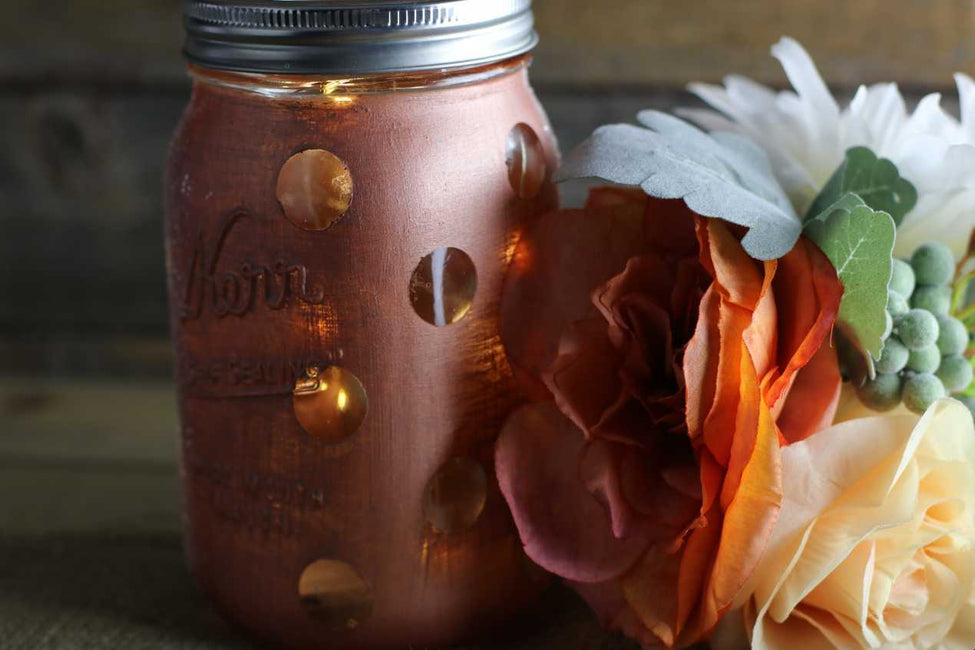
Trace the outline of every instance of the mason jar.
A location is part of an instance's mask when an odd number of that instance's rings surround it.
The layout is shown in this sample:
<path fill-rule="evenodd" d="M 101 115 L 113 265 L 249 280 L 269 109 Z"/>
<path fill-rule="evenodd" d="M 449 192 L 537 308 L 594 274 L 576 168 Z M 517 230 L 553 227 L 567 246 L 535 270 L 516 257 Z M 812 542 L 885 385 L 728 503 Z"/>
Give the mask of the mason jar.
<path fill-rule="evenodd" d="M 517 399 L 499 336 L 499 305 L 506 266 L 526 224 L 558 204 L 550 177 L 559 156 L 547 119 L 528 82 L 529 53 L 536 41 L 529 0 L 444 0 L 435 2 L 216 0 L 184 3 L 192 97 L 173 140 L 167 170 L 167 261 L 182 429 L 182 467 L 187 555 L 198 583 L 226 615 L 280 647 L 309 648 L 419 647 L 449 643 L 498 624 L 527 607 L 547 581 L 526 558 L 494 478 L 492 442 Z"/>

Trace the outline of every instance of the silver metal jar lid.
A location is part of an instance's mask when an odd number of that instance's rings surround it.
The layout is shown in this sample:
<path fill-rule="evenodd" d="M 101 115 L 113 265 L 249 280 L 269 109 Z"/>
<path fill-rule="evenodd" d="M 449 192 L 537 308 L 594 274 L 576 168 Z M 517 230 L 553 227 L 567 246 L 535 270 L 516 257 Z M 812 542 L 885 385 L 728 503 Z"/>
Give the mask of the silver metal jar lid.
<path fill-rule="evenodd" d="M 213 68 L 250 72 L 292 74 L 361 74 L 466 67 L 498 61 L 528 52 L 537 44 L 530 0 L 438 0 L 430 1 L 360 0 L 263 0 L 209 1 L 183 0 L 187 36 L 185 55 L 191 62 Z"/>

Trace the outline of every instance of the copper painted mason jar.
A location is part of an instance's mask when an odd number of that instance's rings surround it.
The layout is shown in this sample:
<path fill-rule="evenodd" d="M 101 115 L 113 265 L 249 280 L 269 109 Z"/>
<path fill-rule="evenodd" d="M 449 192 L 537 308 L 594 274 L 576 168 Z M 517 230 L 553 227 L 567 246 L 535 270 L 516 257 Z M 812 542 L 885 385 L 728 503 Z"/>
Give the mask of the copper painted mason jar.
<path fill-rule="evenodd" d="M 550 178 L 558 156 L 548 122 L 527 81 L 528 55 L 535 42 L 529 0 L 458 0 L 434 2 L 236 1 L 186 2 L 187 49 L 195 89 L 170 150 L 167 184 L 167 257 L 182 429 L 186 546 L 191 567 L 200 584 L 226 615 L 282 648 L 419 647 L 449 643 L 501 622 L 529 605 L 547 581 L 527 560 L 493 477 L 492 442 L 517 399 L 499 338 L 498 311 L 505 269 L 523 227 L 558 203 Z"/>

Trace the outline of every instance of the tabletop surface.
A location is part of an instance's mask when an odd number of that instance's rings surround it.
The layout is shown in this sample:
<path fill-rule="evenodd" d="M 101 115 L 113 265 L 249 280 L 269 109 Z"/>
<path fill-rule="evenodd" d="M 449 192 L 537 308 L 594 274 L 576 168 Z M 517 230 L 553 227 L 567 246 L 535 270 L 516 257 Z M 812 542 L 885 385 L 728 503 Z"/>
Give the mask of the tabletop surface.
<path fill-rule="evenodd" d="M 176 463 L 177 433 L 175 398 L 171 383 L 104 383 L 7 379 L 0 379 L 0 646 L 5 650 L 244 649 L 260 647 L 221 619 L 198 592 L 185 568 L 180 539 L 180 519 Z M 459 647 L 465 650 L 499 649 L 622 650 L 636 647 L 618 636 L 604 632 L 582 602 L 567 590 L 555 587 L 524 621 L 488 639 L 473 640 Z"/>

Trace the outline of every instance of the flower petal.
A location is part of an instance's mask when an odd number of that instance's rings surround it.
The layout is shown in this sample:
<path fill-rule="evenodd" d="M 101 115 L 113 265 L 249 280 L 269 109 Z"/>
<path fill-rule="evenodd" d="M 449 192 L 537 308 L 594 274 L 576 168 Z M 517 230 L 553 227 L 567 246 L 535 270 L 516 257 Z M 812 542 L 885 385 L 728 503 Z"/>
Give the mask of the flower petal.
<path fill-rule="evenodd" d="M 667 647 L 673 646 L 680 631 L 677 626 L 679 602 L 674 595 L 682 581 L 681 568 L 681 555 L 663 545 L 654 545 L 641 558 L 633 571 L 625 575 L 622 581 L 623 591 L 626 599 L 638 621 Z"/>
<path fill-rule="evenodd" d="M 964 135 L 967 142 L 975 144 L 975 80 L 966 74 L 958 73 L 955 78 L 958 88 L 961 110 L 961 122 Z"/>
<path fill-rule="evenodd" d="M 593 291 L 622 270 L 627 260 L 648 250 L 644 238 L 646 199 L 630 195 L 629 200 L 584 210 L 561 210 L 543 216 L 524 233 L 517 247 L 508 270 L 501 311 L 502 338 L 510 363 L 522 379 L 538 381 L 541 374 L 556 358 L 563 333 L 571 323 L 597 315 L 589 296 Z"/>
<path fill-rule="evenodd" d="M 701 608 L 697 625 L 700 634 L 708 632 L 732 605 L 764 554 L 779 516 L 782 498 L 782 467 L 779 444 L 779 434 L 768 408 L 760 401 L 756 406 L 757 420 L 754 427 L 753 442 L 733 497 L 726 509 L 714 566 Z M 754 377 L 746 362 L 742 367 L 743 385 L 758 393 Z M 737 468 L 732 466 L 725 481 L 734 480 Z M 747 438 L 751 429 L 737 432 L 738 437 Z"/>
<path fill-rule="evenodd" d="M 594 612 L 603 627 L 610 628 L 618 619 L 623 611 L 627 610 L 629 606 L 623 596 L 622 590 L 618 579 L 593 583 L 587 583 L 571 581 L 566 581 L 567 585 L 573 588 L 586 602 Z"/>
<path fill-rule="evenodd" d="M 750 311 L 755 308 L 762 294 L 764 283 L 763 270 L 774 273 L 776 261 L 760 263 L 749 257 L 742 247 L 739 240 L 731 231 L 728 224 L 718 219 L 700 219 L 698 230 L 700 245 L 701 263 L 713 278 L 718 290 L 727 302 Z"/>
<path fill-rule="evenodd" d="M 618 540 L 634 534 L 636 528 L 642 523 L 642 519 L 629 503 L 622 484 L 622 465 L 634 456 L 633 449 L 604 440 L 595 440 L 584 447 L 580 460 L 580 479 L 587 489 L 604 507 L 610 516 L 612 533 Z"/>
<path fill-rule="evenodd" d="M 605 414 L 621 401 L 623 389 L 619 373 L 620 353 L 608 338 L 606 322 L 599 317 L 575 323 L 564 333 L 558 356 L 553 362 L 551 368 L 542 374 L 542 379 L 551 392 L 558 407 L 587 437 L 592 437 L 594 429 L 602 423 Z"/>
<path fill-rule="evenodd" d="M 781 403 L 783 407 L 775 421 L 787 443 L 797 442 L 827 428 L 832 424 L 840 402 L 843 384 L 839 368 L 837 351 L 826 341 L 804 367 L 798 371 L 785 399 Z"/>
<path fill-rule="evenodd" d="M 697 256 L 698 242 L 695 230 L 695 215 L 681 199 L 670 200 L 651 198 L 648 204 L 646 218 L 646 239 L 653 247 L 656 254 L 673 258 Z"/>
<path fill-rule="evenodd" d="M 831 423 L 838 402 L 841 381 L 836 354 L 827 341 L 836 319 L 843 291 L 835 270 L 822 252 L 804 236 L 792 251 L 780 260 L 773 283 L 778 311 L 778 369 L 765 391 L 765 402 L 771 407 L 783 434 L 789 443 L 801 440 Z M 790 395 L 798 381 L 800 387 L 794 398 Z"/>
<path fill-rule="evenodd" d="M 780 62 L 798 96 L 795 100 L 795 111 L 802 119 L 806 127 L 803 134 L 808 134 L 809 141 L 804 143 L 808 149 L 819 152 L 817 158 L 824 160 L 839 154 L 839 133 L 838 128 L 840 109 L 808 53 L 798 42 L 790 38 L 782 38 L 772 49 L 772 53 Z M 814 175 L 822 181 L 832 173 L 833 169 L 815 170 Z M 782 94 L 779 100 L 790 99 L 788 95 Z"/>
<path fill-rule="evenodd" d="M 753 635 L 755 647 L 785 647 L 785 626 L 804 621 L 828 639 L 870 638 L 863 631 L 883 634 L 887 642 L 915 638 L 918 647 L 937 647 L 964 605 L 958 591 L 963 583 L 966 595 L 975 581 L 975 560 L 971 555 L 971 506 L 939 511 L 923 504 L 939 502 L 938 493 L 961 495 L 975 485 L 975 429 L 966 407 L 952 400 L 942 400 L 918 420 L 908 416 L 880 416 L 844 422 L 783 450 L 784 502 L 780 520 L 756 583 L 755 600 L 758 609 Z M 957 531 L 967 540 L 960 554 L 941 544 L 941 550 L 916 556 L 933 560 L 927 565 L 928 595 L 945 601 L 927 607 L 934 619 L 924 619 L 898 609 L 905 603 L 921 607 L 927 596 L 911 597 L 892 589 L 892 580 L 905 570 L 909 578 L 912 564 L 890 565 L 893 551 L 912 556 L 916 544 L 923 546 L 943 537 L 953 540 L 951 527 L 938 526 L 931 516 L 938 511 L 950 517 L 952 512 L 966 512 Z M 862 601 L 874 597 L 865 580 L 886 584 L 882 605 L 889 597 L 894 604 L 885 621 L 902 627 L 884 625 L 865 630 Z M 865 540 L 880 539 L 877 555 L 863 545 Z M 966 561 L 947 569 L 950 558 L 962 558 Z M 922 535 L 921 524 L 936 526 Z M 844 620 L 823 618 L 827 611 Z M 901 582 L 900 589 L 911 589 L 910 583 Z M 870 617 L 885 615 L 872 609 Z"/>
<path fill-rule="evenodd" d="M 704 424 L 713 402 L 716 389 L 721 340 L 718 325 L 720 317 L 721 297 L 713 285 L 706 292 L 701 301 L 695 332 L 685 350 L 683 362 L 683 369 L 686 386 L 686 417 L 688 433 L 693 441 L 703 436 Z"/>
<path fill-rule="evenodd" d="M 496 446 L 496 472 L 502 493 L 506 499 L 528 556 L 543 568 L 565 578 L 581 582 L 601 582 L 619 576 L 634 564 L 648 544 L 647 537 L 634 534 L 620 540 L 612 534 L 609 515 L 603 506 L 586 488 L 579 476 L 579 464 L 586 443 L 582 433 L 549 402 L 522 407 L 511 416 L 501 433 Z"/>
<path fill-rule="evenodd" d="M 751 444 L 746 449 L 735 449 L 731 480 L 734 485 L 725 513 L 715 504 L 696 528 L 691 531 L 679 558 L 664 546 L 652 546 L 632 571 L 623 577 L 623 588 L 628 601 L 645 626 L 661 639 L 665 645 L 691 643 L 709 632 L 732 605 L 763 554 L 778 515 L 781 479 L 778 434 L 770 412 L 762 405 L 756 377 L 747 357 L 742 357 L 743 384 L 750 396 L 741 409 L 755 412 L 755 420 L 744 419 L 738 422 L 743 428 L 732 433 Z M 663 593 L 675 593 L 677 598 L 666 598 Z"/>

